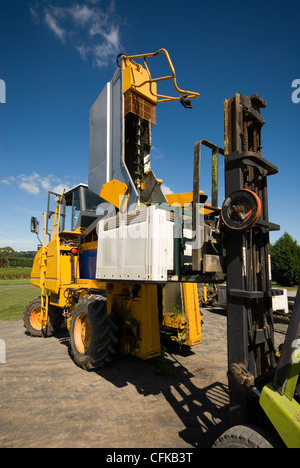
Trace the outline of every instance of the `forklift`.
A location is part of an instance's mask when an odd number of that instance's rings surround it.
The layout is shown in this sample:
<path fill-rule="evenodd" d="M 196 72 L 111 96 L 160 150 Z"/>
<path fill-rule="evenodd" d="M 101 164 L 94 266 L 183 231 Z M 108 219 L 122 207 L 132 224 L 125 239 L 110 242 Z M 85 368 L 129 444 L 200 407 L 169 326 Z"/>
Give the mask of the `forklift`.
<path fill-rule="evenodd" d="M 267 376 L 255 379 L 246 369 L 239 368 L 237 374 L 231 366 L 231 379 L 233 373 L 235 380 L 235 390 L 239 387 L 242 397 L 248 399 L 247 403 L 254 413 L 249 418 L 250 410 L 247 416 L 240 424 L 234 425 L 220 436 L 214 444 L 212 448 L 300 448 L 300 382 L 299 378 L 300 366 L 300 285 L 299 285 L 295 303 L 284 343 L 275 369 Z"/>
<path fill-rule="evenodd" d="M 226 233 L 227 317 L 228 359 L 228 376 L 230 396 L 230 429 L 220 436 L 214 444 L 214 448 L 264 448 L 279 447 L 300 448 L 300 388 L 299 384 L 300 358 L 300 294 L 299 289 L 283 348 L 276 351 L 274 343 L 274 321 L 272 307 L 272 296 L 282 294 L 280 290 L 272 289 L 271 280 L 271 263 L 269 239 L 269 232 L 280 228 L 268 220 L 267 177 L 277 173 L 277 168 L 262 157 L 261 129 L 264 124 L 260 109 L 267 105 L 257 94 L 249 98 L 243 95 L 237 94 L 232 98 L 225 101 L 225 167 L 226 197 L 222 207 L 221 214 Z"/>

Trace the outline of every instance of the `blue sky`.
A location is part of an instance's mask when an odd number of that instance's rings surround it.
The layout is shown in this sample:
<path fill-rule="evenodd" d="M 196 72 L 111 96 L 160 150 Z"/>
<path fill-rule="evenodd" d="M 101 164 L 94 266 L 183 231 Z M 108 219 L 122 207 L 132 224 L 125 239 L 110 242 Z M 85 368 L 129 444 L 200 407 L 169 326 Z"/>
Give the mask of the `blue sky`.
<path fill-rule="evenodd" d="M 69 188 L 88 179 L 89 109 L 114 72 L 118 53 L 135 54 L 153 52 L 163 47 L 168 50 L 176 70 L 179 87 L 199 92 L 201 97 L 193 101 L 193 109 L 188 111 L 175 102 L 160 104 L 157 110 L 158 125 L 153 129 L 152 170 L 173 192 L 192 191 L 194 142 L 205 138 L 223 147 L 223 101 L 238 92 L 248 95 L 258 93 L 267 101 L 267 108 L 262 112 L 266 123 L 263 129 L 263 156 L 279 167 L 279 174 L 269 178 L 269 212 L 271 221 L 281 225 L 281 231 L 270 234 L 273 243 L 286 231 L 300 243 L 299 189 L 300 157 L 300 80 L 300 54 L 299 1 L 253 1 L 249 3 L 237 1 L 155 0 L 144 2 L 133 0 L 69 0 L 54 1 L 0 0 L 0 79 L 6 82 L 6 103 L 0 103 L 0 247 L 10 246 L 17 250 L 35 250 L 37 243 L 36 237 L 29 232 L 30 216 L 36 216 L 42 221 L 42 213 L 46 208 L 48 189 Z M 209 157 L 204 153 L 200 185 L 204 191 L 210 192 Z M 168 71 L 162 59 L 149 61 L 154 76 L 159 76 Z M 220 204 L 224 186 L 223 175 L 220 175 Z"/>

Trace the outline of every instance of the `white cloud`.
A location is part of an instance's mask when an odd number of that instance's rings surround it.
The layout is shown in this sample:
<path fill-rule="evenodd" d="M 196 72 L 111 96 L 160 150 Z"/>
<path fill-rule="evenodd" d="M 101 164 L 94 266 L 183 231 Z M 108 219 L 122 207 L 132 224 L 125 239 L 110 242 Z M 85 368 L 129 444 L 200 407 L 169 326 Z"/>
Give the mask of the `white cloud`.
<path fill-rule="evenodd" d="M 37 195 L 43 191 L 52 191 L 60 194 L 63 190 L 67 191 L 71 188 L 68 180 L 71 176 L 66 176 L 62 181 L 62 179 L 51 174 L 47 176 L 41 176 L 35 172 L 29 175 L 23 174 L 9 177 L 0 181 L 0 183 L 8 186 L 14 183 L 18 186 L 19 189 L 31 195 Z"/>
<path fill-rule="evenodd" d="M 77 4 L 78 5 L 76 5 L 69 9 L 70 14 L 74 20 L 76 22 L 82 25 L 86 24 L 91 18 L 94 15 L 93 10 L 85 5 L 81 6 Z"/>
<path fill-rule="evenodd" d="M 34 172 L 34 173 L 29 176 L 22 174 L 18 176 L 16 176 L 16 180 L 19 188 L 20 189 L 28 193 L 28 194 L 35 195 L 39 194 L 40 190 L 39 183 L 39 178 L 40 178 L 39 174 L 38 174 Z"/>
<path fill-rule="evenodd" d="M 6 179 L 2 179 L 0 182 L 1 183 L 8 186 L 12 184 L 15 180 L 15 178 L 16 177 L 12 176 Z"/>
<path fill-rule="evenodd" d="M 40 18 L 39 13 L 35 7 L 31 6 L 30 5 L 29 9 L 32 19 L 36 25 L 40 24 Z"/>
<path fill-rule="evenodd" d="M 32 195 L 36 195 L 39 194 L 40 190 L 38 186 L 38 185 L 26 182 L 22 182 L 19 184 L 19 188 Z"/>
<path fill-rule="evenodd" d="M 55 6 L 49 2 L 46 7 L 42 2 L 29 7 L 32 19 L 35 24 L 40 25 L 43 21 L 59 40 L 64 43 L 71 41 L 78 52 L 82 60 L 91 62 L 96 67 L 104 67 L 114 60 L 120 51 L 121 45 L 120 20 L 115 11 L 115 4 L 114 0 L 106 1 L 106 8 L 100 7 L 97 0 L 86 0 L 86 2 L 76 2 L 70 7 L 65 7 Z"/>
<path fill-rule="evenodd" d="M 45 15 L 45 22 L 55 35 L 63 42 L 65 42 L 66 30 L 59 26 L 57 20 L 48 12 L 46 12 Z"/>
<path fill-rule="evenodd" d="M 87 46 L 83 45 L 79 45 L 81 46 L 76 46 L 76 48 L 82 60 L 87 61 L 88 57 L 91 52 L 91 48 Z"/>
<path fill-rule="evenodd" d="M 118 27 L 112 26 L 109 33 L 104 33 L 104 35 L 107 41 L 112 47 L 117 48 L 119 47 L 119 40 L 120 42 L 119 36 L 120 36 Z"/>
<path fill-rule="evenodd" d="M 164 184 L 162 184 L 161 187 L 161 189 L 165 196 L 166 195 L 175 193 L 169 188 L 169 187 Z"/>
<path fill-rule="evenodd" d="M 60 183 L 62 184 L 57 185 L 52 188 L 52 191 L 58 194 L 62 194 L 64 191 L 66 192 L 72 188 L 65 183 Z"/>
<path fill-rule="evenodd" d="M 41 178 L 40 177 L 39 182 L 41 186 L 41 187 L 47 191 L 49 191 L 51 188 L 51 183 L 49 178 L 45 177 L 46 178 Z"/>
<path fill-rule="evenodd" d="M 156 160 L 160 160 L 165 158 L 165 156 L 163 152 L 160 148 L 153 146 L 152 146 L 151 150 L 151 154 L 152 158 Z"/>

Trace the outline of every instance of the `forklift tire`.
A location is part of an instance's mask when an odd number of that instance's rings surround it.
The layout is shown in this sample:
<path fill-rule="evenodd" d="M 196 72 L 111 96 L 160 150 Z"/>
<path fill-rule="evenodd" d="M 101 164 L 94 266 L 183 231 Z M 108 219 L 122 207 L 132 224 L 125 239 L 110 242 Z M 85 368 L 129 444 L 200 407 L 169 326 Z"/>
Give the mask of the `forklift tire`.
<path fill-rule="evenodd" d="M 37 297 L 32 301 L 28 304 L 24 312 L 24 326 L 29 334 L 34 337 L 49 337 L 53 335 L 60 327 L 61 323 L 63 319 L 62 312 L 61 308 L 49 305 L 48 314 L 48 322 L 46 326 L 43 326 L 41 319 L 41 297 Z"/>
<path fill-rule="evenodd" d="M 214 444 L 212 448 L 274 448 L 278 447 L 277 441 L 273 440 L 272 436 L 266 432 L 261 429 L 254 426 L 234 426 L 228 430 L 219 437 Z"/>
<path fill-rule="evenodd" d="M 107 307 L 106 298 L 100 295 L 90 295 L 80 299 L 74 310 L 72 318 L 70 333 L 70 339 L 71 355 L 74 362 L 83 369 L 89 371 L 104 367 L 104 365 L 111 362 L 116 351 L 118 339 L 117 340 L 118 327 L 112 317 L 107 315 Z"/>

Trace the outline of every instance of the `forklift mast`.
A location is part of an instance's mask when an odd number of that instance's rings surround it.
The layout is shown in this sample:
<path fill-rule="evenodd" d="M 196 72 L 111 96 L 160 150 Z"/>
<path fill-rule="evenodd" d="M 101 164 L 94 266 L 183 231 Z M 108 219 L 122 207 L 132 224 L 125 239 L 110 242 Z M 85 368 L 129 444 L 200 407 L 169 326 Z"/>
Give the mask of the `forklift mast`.
<path fill-rule="evenodd" d="M 275 366 L 274 329 L 272 302 L 272 295 L 282 294 L 280 290 L 272 290 L 271 279 L 271 268 L 269 232 L 281 229 L 278 225 L 269 222 L 268 211 L 267 177 L 278 172 L 278 168 L 262 157 L 262 143 L 261 132 L 264 122 L 260 110 L 266 107 L 265 101 L 257 94 L 250 97 L 236 93 L 235 96 L 225 101 L 224 110 L 225 116 L 225 200 L 221 211 L 226 231 L 228 342 L 228 363 L 231 400 L 231 417 L 233 421 L 238 420 L 248 405 L 241 400 L 241 394 L 235 390 L 239 383 L 243 383 L 250 377 L 252 382 L 273 371 Z"/>

